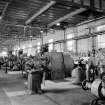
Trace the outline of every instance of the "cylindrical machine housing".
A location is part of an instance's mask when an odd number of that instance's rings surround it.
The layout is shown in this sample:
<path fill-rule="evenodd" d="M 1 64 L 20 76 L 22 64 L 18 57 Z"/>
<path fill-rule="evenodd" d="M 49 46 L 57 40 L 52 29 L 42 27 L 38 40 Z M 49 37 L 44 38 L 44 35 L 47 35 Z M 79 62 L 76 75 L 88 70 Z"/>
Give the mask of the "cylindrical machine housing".
<path fill-rule="evenodd" d="M 91 93 L 97 97 L 103 99 L 105 99 L 105 87 L 102 86 L 103 83 L 101 79 L 97 79 L 92 83 L 87 82 L 85 87 L 86 87 L 91 90 Z"/>
<path fill-rule="evenodd" d="M 64 68 L 66 70 L 64 70 L 66 78 L 68 76 L 71 76 L 71 72 L 73 69 L 74 65 L 74 61 L 72 57 L 68 54 L 63 54 L 64 64 Z"/>
<path fill-rule="evenodd" d="M 100 97 L 99 94 L 99 92 L 102 92 L 100 91 L 99 90 L 101 84 L 101 80 L 100 79 L 96 79 L 91 85 L 91 93 L 96 96 L 99 97 Z"/>
<path fill-rule="evenodd" d="M 74 60 L 68 55 L 66 55 L 61 52 L 48 52 L 44 55 L 48 58 L 49 62 L 49 63 L 48 67 L 51 72 L 51 79 L 54 80 L 58 79 L 62 79 L 66 76 L 69 76 L 70 75 L 72 70 L 73 70 L 74 64 Z"/>

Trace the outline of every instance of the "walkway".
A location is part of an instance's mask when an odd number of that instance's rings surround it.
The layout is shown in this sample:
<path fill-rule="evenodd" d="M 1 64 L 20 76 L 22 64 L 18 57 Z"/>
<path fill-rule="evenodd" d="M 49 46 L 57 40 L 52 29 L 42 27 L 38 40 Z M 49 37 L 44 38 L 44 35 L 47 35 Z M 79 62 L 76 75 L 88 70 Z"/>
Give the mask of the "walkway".
<path fill-rule="evenodd" d="M 7 74 L 6 74 L 2 71 L 0 71 L 0 105 L 89 105 L 89 101 L 90 103 L 93 98 L 94 98 L 91 94 L 91 93 L 87 91 L 83 91 L 79 86 L 73 85 L 72 84 L 72 79 L 68 79 L 61 81 L 46 81 L 44 86 L 42 83 L 42 87 L 45 92 L 43 95 L 35 95 L 37 94 L 32 95 L 28 95 L 27 92 L 27 80 L 23 79 L 20 72 L 10 72 Z"/>

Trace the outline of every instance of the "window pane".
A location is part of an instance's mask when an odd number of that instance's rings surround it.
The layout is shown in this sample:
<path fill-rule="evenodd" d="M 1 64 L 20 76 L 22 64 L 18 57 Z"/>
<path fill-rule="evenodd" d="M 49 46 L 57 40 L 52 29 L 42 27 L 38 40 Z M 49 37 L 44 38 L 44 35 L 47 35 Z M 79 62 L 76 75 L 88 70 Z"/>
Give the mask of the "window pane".
<path fill-rule="evenodd" d="M 73 41 L 67 41 L 67 50 L 72 51 L 73 49 Z"/>
<path fill-rule="evenodd" d="M 67 39 L 69 39 L 73 37 L 73 34 L 68 34 L 67 37 Z"/>
<path fill-rule="evenodd" d="M 50 53 L 53 49 L 53 44 L 49 44 L 49 51 Z"/>
<path fill-rule="evenodd" d="M 97 36 L 98 42 L 98 48 L 105 48 L 105 34 L 101 35 L 99 35 Z"/>
<path fill-rule="evenodd" d="M 52 43 L 53 41 L 53 39 L 51 39 L 50 38 L 49 43 Z"/>
<path fill-rule="evenodd" d="M 87 6 L 90 6 L 90 0 L 83 0 L 83 4 Z"/>
<path fill-rule="evenodd" d="M 97 31 L 101 31 L 105 30 L 105 25 L 100 25 L 102 26 L 98 26 L 96 29 Z"/>

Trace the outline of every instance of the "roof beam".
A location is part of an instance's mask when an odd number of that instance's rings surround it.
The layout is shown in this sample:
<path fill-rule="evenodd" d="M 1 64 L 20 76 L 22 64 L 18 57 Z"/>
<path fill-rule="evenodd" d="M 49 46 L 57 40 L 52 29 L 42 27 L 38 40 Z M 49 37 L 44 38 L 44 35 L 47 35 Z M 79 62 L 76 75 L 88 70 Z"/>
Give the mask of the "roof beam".
<path fill-rule="evenodd" d="M 15 0 L 2 0 L 0 1 L 10 2 Z"/>
<path fill-rule="evenodd" d="M 105 14 L 105 9 L 103 8 L 102 7 L 102 0 L 98 0 L 100 2 L 98 3 L 96 2 L 97 0 L 64 0 L 66 1 L 62 0 L 55 0 L 59 3 L 64 4 L 66 3 L 66 5 L 74 7 L 80 7 L 81 9 L 81 7 L 89 9 L 93 10 L 91 11 L 104 12 Z"/>
<path fill-rule="evenodd" d="M 1 17 L 2 19 L 4 17 L 9 4 L 9 2 L 7 2 L 2 12 Z"/>
<path fill-rule="evenodd" d="M 73 17 L 73 16 L 85 11 L 86 10 L 88 9 L 85 8 L 81 8 L 76 10 L 72 12 L 71 12 L 68 14 L 56 20 L 49 24 L 48 23 L 48 27 L 50 27 L 54 25 L 67 19 L 71 17 Z"/>
<path fill-rule="evenodd" d="M 29 25 L 25 25 L 15 24 L 6 23 L 8 24 L 4 24 L 7 26 L 11 26 L 23 28 L 25 27 L 30 28 L 30 26 Z M 39 26 L 35 27 L 32 27 L 31 25 L 31 28 L 42 29 L 48 29 L 43 27 L 37 27 Z"/>
<path fill-rule="evenodd" d="M 50 2 L 45 6 L 36 13 L 26 21 L 26 24 L 28 24 L 32 22 L 35 18 L 44 12 L 53 5 L 55 4 L 55 1 L 52 1 Z"/>

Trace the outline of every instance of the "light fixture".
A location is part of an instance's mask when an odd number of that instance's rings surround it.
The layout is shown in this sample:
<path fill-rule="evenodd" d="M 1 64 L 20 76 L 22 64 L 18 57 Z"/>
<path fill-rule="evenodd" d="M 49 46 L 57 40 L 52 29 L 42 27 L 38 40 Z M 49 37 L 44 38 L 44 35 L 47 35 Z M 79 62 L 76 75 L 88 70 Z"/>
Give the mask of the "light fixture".
<path fill-rule="evenodd" d="M 2 18 L 2 16 L 0 16 L 0 21 Z"/>
<path fill-rule="evenodd" d="M 31 39 L 33 36 L 30 36 Z"/>
<path fill-rule="evenodd" d="M 7 52 L 3 51 L 2 54 L 3 55 L 5 56 L 6 54 L 7 56 Z"/>
<path fill-rule="evenodd" d="M 42 29 L 40 32 L 43 33 Z"/>
<path fill-rule="evenodd" d="M 58 26 L 60 26 L 60 23 L 55 24 Z"/>

